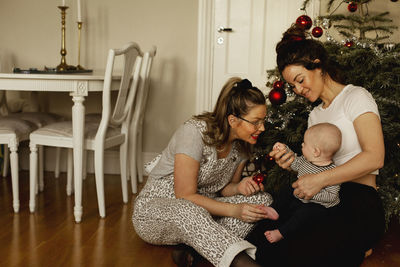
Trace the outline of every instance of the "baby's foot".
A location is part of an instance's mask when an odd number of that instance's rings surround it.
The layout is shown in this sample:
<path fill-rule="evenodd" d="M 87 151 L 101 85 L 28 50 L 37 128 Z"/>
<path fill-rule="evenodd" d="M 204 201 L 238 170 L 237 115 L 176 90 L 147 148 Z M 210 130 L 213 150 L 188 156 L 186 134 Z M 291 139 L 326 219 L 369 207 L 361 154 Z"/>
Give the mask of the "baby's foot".
<path fill-rule="evenodd" d="M 279 218 L 279 214 L 277 212 L 274 208 L 262 205 L 261 204 L 260 209 L 262 209 L 264 211 L 267 216 L 266 219 L 275 220 L 277 220 Z"/>
<path fill-rule="evenodd" d="M 284 238 L 283 237 L 280 232 L 280 231 L 276 229 L 277 230 L 266 231 L 264 234 L 269 242 L 272 243 L 274 243 L 279 241 Z"/>

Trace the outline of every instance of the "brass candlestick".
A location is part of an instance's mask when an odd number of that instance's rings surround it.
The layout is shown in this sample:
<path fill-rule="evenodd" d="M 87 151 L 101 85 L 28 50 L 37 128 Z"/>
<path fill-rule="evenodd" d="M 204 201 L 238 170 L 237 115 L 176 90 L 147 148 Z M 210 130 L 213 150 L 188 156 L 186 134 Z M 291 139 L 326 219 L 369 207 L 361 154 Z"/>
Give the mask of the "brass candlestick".
<path fill-rule="evenodd" d="M 60 50 L 61 58 L 61 62 L 56 68 L 56 70 L 60 72 L 70 70 L 76 69 L 76 67 L 68 65 L 67 65 L 66 61 L 66 57 L 67 53 L 65 43 L 65 26 L 66 10 L 69 8 L 66 6 L 58 6 L 58 7 L 61 11 L 61 22 L 62 26 L 61 31 L 62 35 L 61 36 L 62 40 L 61 41 L 61 52 Z"/>
<path fill-rule="evenodd" d="M 79 70 L 85 70 L 85 68 L 83 68 L 80 64 L 80 56 L 81 40 L 81 36 L 82 22 L 77 22 L 78 28 L 78 60 L 78 64 L 76 68 Z"/>

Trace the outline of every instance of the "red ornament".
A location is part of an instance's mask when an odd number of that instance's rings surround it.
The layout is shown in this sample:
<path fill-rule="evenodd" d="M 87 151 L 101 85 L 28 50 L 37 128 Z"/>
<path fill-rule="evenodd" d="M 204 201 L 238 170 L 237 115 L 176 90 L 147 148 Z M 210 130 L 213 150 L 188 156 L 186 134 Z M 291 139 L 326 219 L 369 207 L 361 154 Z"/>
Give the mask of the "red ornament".
<path fill-rule="evenodd" d="M 265 176 L 267 175 L 260 173 L 258 173 L 253 176 L 253 181 L 254 181 L 258 184 L 262 183 L 266 177 Z"/>
<path fill-rule="evenodd" d="M 351 2 L 350 2 L 348 6 L 348 10 L 351 12 L 355 12 L 357 9 L 358 8 L 357 3 Z"/>
<path fill-rule="evenodd" d="M 353 41 L 345 41 L 347 42 L 343 45 L 349 48 L 353 46 L 354 45 Z"/>
<path fill-rule="evenodd" d="M 323 29 L 321 27 L 317 26 L 315 27 L 314 27 L 312 31 L 312 35 L 317 38 L 321 37 L 323 33 Z"/>
<path fill-rule="evenodd" d="M 273 88 L 269 93 L 268 97 L 270 101 L 273 105 L 279 105 L 285 102 L 287 97 L 286 94 L 285 90 L 282 88 Z"/>
<path fill-rule="evenodd" d="M 303 16 L 299 16 L 296 20 L 296 24 L 300 27 L 306 30 L 310 29 L 312 25 L 312 21 L 310 17 L 306 15 L 301 15 Z"/>
<path fill-rule="evenodd" d="M 266 155 L 265 159 L 268 161 L 274 161 L 274 158 L 268 155 Z"/>
<path fill-rule="evenodd" d="M 274 89 L 278 89 L 283 88 L 284 84 L 282 81 L 278 80 L 273 83 L 273 87 Z"/>

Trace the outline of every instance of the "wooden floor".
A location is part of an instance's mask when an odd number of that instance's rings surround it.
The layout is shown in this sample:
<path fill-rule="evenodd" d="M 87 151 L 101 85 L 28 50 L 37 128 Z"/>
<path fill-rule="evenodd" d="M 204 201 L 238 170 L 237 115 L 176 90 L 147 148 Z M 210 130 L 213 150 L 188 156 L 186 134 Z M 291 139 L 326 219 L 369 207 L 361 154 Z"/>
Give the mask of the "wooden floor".
<path fill-rule="evenodd" d="M 104 220 L 99 218 L 98 214 L 94 178 L 91 174 L 83 183 L 83 216 L 81 224 L 75 224 L 73 216 L 73 197 L 67 197 L 65 193 L 66 180 L 65 173 L 55 180 L 52 173 L 45 173 L 45 190 L 38 195 L 37 210 L 35 214 L 30 214 L 28 207 L 29 189 L 28 172 L 22 171 L 20 175 L 20 193 L 21 209 L 19 214 L 14 214 L 12 210 L 12 201 L 10 177 L 0 179 L 0 246 L 0 266 L 38 266 L 42 267 L 51 266 L 127 266 L 150 267 L 166 267 L 175 266 L 172 261 L 171 254 L 173 247 L 165 246 L 155 246 L 144 243 L 136 234 L 131 223 L 132 206 L 135 195 L 131 195 L 128 204 L 124 205 L 122 201 L 119 176 L 113 175 L 106 175 L 106 208 L 107 216 Z M 397 224 L 393 224 L 382 242 L 372 255 L 365 260 L 362 267 L 400 266 L 400 228 Z M 203 267 L 212 266 L 205 261 L 197 265 Z"/>

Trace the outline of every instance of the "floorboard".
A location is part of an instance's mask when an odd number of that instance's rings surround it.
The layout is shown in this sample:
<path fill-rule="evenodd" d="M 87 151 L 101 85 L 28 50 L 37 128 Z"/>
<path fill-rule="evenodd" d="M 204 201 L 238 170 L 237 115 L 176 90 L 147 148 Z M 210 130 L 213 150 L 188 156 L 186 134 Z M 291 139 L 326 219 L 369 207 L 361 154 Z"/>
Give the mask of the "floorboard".
<path fill-rule="evenodd" d="M 87 178 L 83 183 L 83 215 L 81 224 L 74 223 L 73 210 L 73 197 L 66 196 L 66 175 L 61 173 L 60 178 L 55 179 L 53 173 L 45 173 L 45 190 L 37 195 L 37 209 L 35 213 L 31 214 L 28 207 L 29 193 L 29 173 L 25 171 L 20 171 L 20 196 L 21 208 L 19 214 L 14 214 L 12 210 L 11 177 L 0 178 L 0 223 L 1 227 L 0 236 L 0 266 L 27 266 L 31 267 L 64 266 L 127 266 L 150 267 L 174 267 L 171 256 L 172 246 L 154 246 L 146 243 L 137 236 L 131 223 L 132 207 L 135 195 L 131 195 L 128 204 L 123 204 L 119 175 L 105 175 L 106 214 L 106 219 L 101 219 L 98 214 L 94 176 L 89 174 Z M 398 222 L 393 222 L 384 238 L 372 255 L 365 260 L 362 267 L 400 266 L 400 228 Z M 209 262 L 203 261 L 196 266 L 201 267 L 210 267 Z"/>

